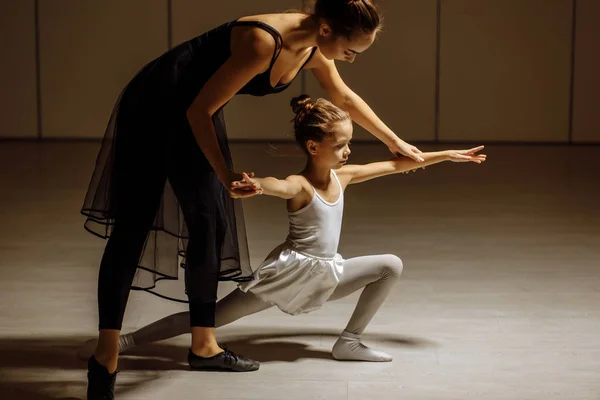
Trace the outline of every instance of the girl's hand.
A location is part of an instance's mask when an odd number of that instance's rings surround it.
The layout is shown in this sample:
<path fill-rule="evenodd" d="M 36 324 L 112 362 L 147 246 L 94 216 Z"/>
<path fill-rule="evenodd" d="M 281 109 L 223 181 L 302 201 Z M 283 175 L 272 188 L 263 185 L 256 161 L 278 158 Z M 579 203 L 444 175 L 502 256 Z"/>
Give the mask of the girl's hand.
<path fill-rule="evenodd" d="M 245 198 L 252 197 L 258 194 L 261 194 L 253 184 L 247 181 L 245 181 L 244 176 L 248 178 L 248 180 L 254 177 L 254 173 L 246 174 L 239 174 L 234 172 L 230 172 L 227 179 L 223 183 L 232 198 Z M 234 182 L 236 184 L 234 187 Z"/>
<path fill-rule="evenodd" d="M 399 140 L 388 146 L 389 150 L 396 156 L 403 155 L 407 157 L 411 158 L 418 162 L 421 162 L 425 160 L 418 154 L 422 153 L 419 149 L 401 140 Z"/>
<path fill-rule="evenodd" d="M 255 194 L 262 194 L 263 192 L 262 188 L 259 181 L 254 178 L 254 173 L 248 174 L 244 172 L 241 176 L 241 179 L 235 180 L 231 182 L 230 189 L 235 191 L 244 190 L 242 189 L 249 190 L 256 192 Z"/>
<path fill-rule="evenodd" d="M 450 161 L 457 162 L 474 162 L 480 164 L 485 161 L 487 156 L 484 154 L 475 154 L 481 150 L 485 147 L 483 145 L 471 149 L 465 150 L 449 150 L 446 152 Z"/>

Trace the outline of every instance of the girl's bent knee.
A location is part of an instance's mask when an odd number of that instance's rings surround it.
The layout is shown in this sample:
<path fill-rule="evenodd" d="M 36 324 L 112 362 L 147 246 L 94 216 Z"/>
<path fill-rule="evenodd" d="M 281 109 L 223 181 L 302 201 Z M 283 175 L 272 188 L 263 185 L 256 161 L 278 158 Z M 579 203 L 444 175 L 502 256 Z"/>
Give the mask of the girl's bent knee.
<path fill-rule="evenodd" d="M 403 269 L 403 264 L 402 260 L 398 257 L 391 254 L 385 255 L 384 270 L 384 275 L 389 278 L 397 279 L 401 276 Z"/>

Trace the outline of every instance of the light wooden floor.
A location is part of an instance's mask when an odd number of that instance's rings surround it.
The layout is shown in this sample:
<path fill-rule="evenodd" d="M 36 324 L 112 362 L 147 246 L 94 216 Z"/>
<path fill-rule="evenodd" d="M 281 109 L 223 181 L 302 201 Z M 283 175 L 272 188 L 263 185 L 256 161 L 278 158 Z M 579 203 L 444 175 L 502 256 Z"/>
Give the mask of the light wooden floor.
<path fill-rule="evenodd" d="M 334 400 L 395 399 L 600 400 L 600 147 L 522 146 L 490 146 L 486 151 L 490 160 L 484 166 L 445 163 L 411 175 L 393 176 L 349 188 L 340 252 L 346 257 L 376 253 L 396 253 L 405 263 L 403 278 L 367 330 L 364 341 L 395 356 L 392 364 L 337 362 L 330 357 L 330 347 L 347 320 L 358 296 L 332 303 L 312 314 L 290 317 L 272 309 L 219 330 L 219 338 L 235 350 L 262 361 L 260 372 L 245 374 L 189 372 L 184 364 L 189 336 L 138 349 L 121 360 L 118 399 Z M 0 399 L 27 399 L 84 398 L 86 364 L 75 357 L 76 349 L 96 332 L 96 274 L 104 243 L 82 229 L 83 217 L 78 213 L 94 164 L 98 143 L 40 143 L 0 142 Z M 257 264 L 286 234 L 285 204 L 277 199 L 261 197 L 244 202 L 252 260 Z M 272 151 L 266 144 L 233 144 L 233 152 L 239 168 L 282 177 L 301 168 L 303 159 L 288 145 Z M 185 307 L 134 291 L 128 307 L 124 329 L 128 331 Z M 378 145 L 356 144 L 351 161 L 358 162 L 388 158 L 387 150 Z M 233 287 L 225 284 L 220 287 L 221 296 Z"/>

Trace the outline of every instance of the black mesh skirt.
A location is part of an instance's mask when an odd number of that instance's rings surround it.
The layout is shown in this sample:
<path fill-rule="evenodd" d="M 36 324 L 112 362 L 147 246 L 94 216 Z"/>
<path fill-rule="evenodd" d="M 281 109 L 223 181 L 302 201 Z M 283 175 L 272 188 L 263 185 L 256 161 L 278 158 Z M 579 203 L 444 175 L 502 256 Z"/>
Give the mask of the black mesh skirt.
<path fill-rule="evenodd" d="M 160 280 L 177 280 L 181 269 L 189 268 L 187 264 L 190 232 L 180 200 L 182 196 L 190 196 L 186 204 L 188 215 L 198 204 L 205 225 L 217 227 L 216 231 L 208 228 L 200 236 L 205 235 L 203 240 L 196 240 L 192 245 L 199 248 L 197 253 L 206 255 L 204 262 L 214 262 L 220 265 L 208 267 L 218 268 L 218 280 L 245 281 L 252 279 L 241 200 L 231 198 L 216 175 L 197 144 L 184 114 L 191 96 L 186 100 L 178 99 L 177 84 L 178 72 L 186 63 L 187 52 L 176 53 L 171 52 L 168 57 L 159 58 L 142 69 L 123 91 L 114 108 L 105 133 L 81 213 L 86 216 L 85 229 L 101 238 L 108 239 L 115 226 L 123 220 L 136 224 L 137 219 L 154 218 L 139 260 L 132 289 L 143 290 L 174 301 L 187 302 L 187 296 L 161 293 Z M 227 139 L 223 108 L 212 117 L 221 150 L 229 167 L 233 169 Z M 205 264 L 194 268 L 207 268 Z M 186 288 L 195 287 L 186 283 Z"/>

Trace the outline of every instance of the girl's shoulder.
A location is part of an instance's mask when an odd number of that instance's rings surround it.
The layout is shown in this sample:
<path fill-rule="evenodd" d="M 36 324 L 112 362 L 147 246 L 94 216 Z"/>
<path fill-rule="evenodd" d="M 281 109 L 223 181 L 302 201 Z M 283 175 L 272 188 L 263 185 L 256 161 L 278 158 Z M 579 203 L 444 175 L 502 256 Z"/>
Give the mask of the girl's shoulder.
<path fill-rule="evenodd" d="M 305 176 L 298 174 L 292 174 L 294 175 L 289 175 L 286 179 L 286 181 L 299 185 L 306 191 L 311 191 L 312 186 L 310 182 Z"/>
<path fill-rule="evenodd" d="M 299 175 L 290 175 L 285 179 L 290 183 L 298 186 L 302 189 L 294 197 L 287 200 L 287 207 L 289 212 L 294 212 L 303 208 L 311 202 L 313 195 L 313 190 L 312 186 L 305 176 Z"/>

